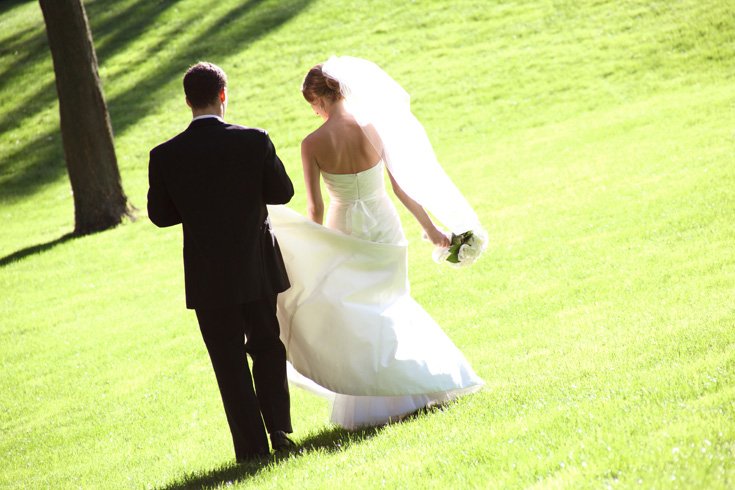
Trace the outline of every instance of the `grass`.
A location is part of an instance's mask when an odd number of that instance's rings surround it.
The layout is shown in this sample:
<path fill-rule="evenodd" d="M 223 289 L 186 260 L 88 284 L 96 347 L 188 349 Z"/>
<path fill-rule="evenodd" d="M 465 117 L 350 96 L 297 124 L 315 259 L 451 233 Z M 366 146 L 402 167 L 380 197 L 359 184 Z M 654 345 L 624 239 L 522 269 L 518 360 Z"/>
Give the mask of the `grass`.
<path fill-rule="evenodd" d="M 201 0 L 95 0 L 86 2 L 113 124 L 123 184 L 134 205 L 145 210 L 148 150 L 183 129 L 190 120 L 179 81 L 186 67 L 203 58 L 225 67 L 230 79 L 229 121 L 267 128 L 298 189 L 291 207 L 303 213 L 305 202 L 299 159 L 299 141 L 319 124 L 298 91 L 307 68 L 333 54 L 349 54 L 377 61 L 412 94 L 412 107 L 430 135 L 440 160 L 483 219 L 493 241 L 485 259 L 461 273 L 434 265 L 414 223 L 401 212 L 411 243 L 410 274 L 413 296 L 437 319 L 489 386 L 483 392 L 401 424 L 352 433 L 329 427 L 326 404 L 298 390 L 292 391 L 295 435 L 303 450 L 263 465 L 235 466 L 223 409 L 194 315 L 184 310 L 180 229 L 158 230 L 144 217 L 104 233 L 73 239 L 73 204 L 63 162 L 53 71 L 37 2 L 7 0 L 0 5 L 0 357 L 0 485 L 4 488 L 418 488 L 677 488 L 726 489 L 735 486 L 735 194 L 735 105 L 731 83 L 735 70 L 735 9 L 728 1 L 459 1 Z"/>

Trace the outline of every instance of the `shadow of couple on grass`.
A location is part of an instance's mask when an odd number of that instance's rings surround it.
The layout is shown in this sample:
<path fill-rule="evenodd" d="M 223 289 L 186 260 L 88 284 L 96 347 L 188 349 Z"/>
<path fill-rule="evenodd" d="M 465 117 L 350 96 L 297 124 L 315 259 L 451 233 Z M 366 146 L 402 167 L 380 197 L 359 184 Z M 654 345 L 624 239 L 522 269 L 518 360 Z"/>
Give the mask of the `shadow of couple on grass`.
<path fill-rule="evenodd" d="M 162 487 L 158 487 L 158 490 L 196 490 L 216 487 L 221 484 L 243 482 L 255 476 L 268 467 L 278 465 L 289 459 L 303 456 L 316 451 L 325 451 L 330 454 L 339 452 L 352 445 L 370 438 L 379 433 L 384 427 L 379 427 L 353 431 L 331 427 L 300 441 L 298 446 L 288 451 L 273 453 L 268 457 L 239 464 L 234 461 L 211 470 L 205 470 L 187 474 Z"/>
<path fill-rule="evenodd" d="M 165 486 L 160 487 L 156 490 L 197 490 L 216 487 L 221 484 L 243 482 L 255 476 L 263 470 L 269 467 L 278 465 L 289 459 L 304 456 L 311 452 L 324 451 L 330 454 L 339 452 L 379 434 L 387 426 L 379 426 L 356 430 L 348 430 L 337 427 L 327 428 L 300 441 L 297 447 L 285 452 L 272 453 L 269 457 L 240 464 L 233 462 L 221 466 L 215 469 L 195 472 L 183 476 Z M 405 423 L 433 412 L 442 410 L 442 405 L 422 409 L 404 418 L 398 423 Z"/>

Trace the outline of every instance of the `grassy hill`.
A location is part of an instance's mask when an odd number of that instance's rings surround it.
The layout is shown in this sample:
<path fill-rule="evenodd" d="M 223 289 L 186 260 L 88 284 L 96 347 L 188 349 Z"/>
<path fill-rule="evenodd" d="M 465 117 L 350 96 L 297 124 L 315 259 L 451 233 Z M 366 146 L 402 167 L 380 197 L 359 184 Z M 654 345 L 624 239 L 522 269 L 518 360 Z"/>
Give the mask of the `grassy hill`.
<path fill-rule="evenodd" d="M 526 488 L 680 488 L 723 489 L 735 487 L 735 207 L 735 5 L 725 0 L 612 1 L 533 0 L 515 1 L 434 0 L 349 2 L 340 0 L 94 0 L 86 2 L 111 115 L 124 187 L 140 218 L 105 233 L 72 239 L 74 205 L 64 165 L 52 64 L 37 1 L 0 1 L 0 292 L 0 485 L 4 488 Z M 180 229 L 158 230 L 145 217 L 148 150 L 184 129 L 191 118 L 180 85 L 185 68 L 204 58 L 223 67 L 229 75 L 228 121 L 267 128 L 298 189 L 290 208 L 306 211 L 298 144 L 320 122 L 298 92 L 306 70 L 336 53 L 373 59 L 405 87 L 444 167 L 476 209 L 492 238 L 487 255 L 468 271 L 436 267 L 415 223 L 400 210 L 411 243 L 410 274 L 413 295 L 441 325 L 488 384 L 486 391 L 414 420 L 378 429 L 349 433 L 329 426 L 326 403 L 293 389 L 294 436 L 303 451 L 265 466 L 234 467 L 228 431 L 214 377 L 193 313 L 184 309 Z"/>

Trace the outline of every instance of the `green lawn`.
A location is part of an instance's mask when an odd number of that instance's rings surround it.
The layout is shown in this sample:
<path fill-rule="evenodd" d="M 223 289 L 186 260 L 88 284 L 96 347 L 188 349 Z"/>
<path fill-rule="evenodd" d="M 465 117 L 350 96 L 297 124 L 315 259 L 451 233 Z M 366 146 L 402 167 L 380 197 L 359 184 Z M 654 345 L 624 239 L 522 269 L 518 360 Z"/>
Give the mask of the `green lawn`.
<path fill-rule="evenodd" d="M 103 233 L 72 239 L 75 209 L 64 165 L 52 64 L 37 1 L 4 0 L 0 6 L 0 485 L 9 489 L 381 488 L 724 489 L 735 488 L 735 6 L 730 0 L 666 0 L 647 2 L 603 0 L 437 0 L 348 2 L 341 0 L 92 0 L 85 3 L 93 32 L 125 190 L 138 210 L 139 219 Z M 388 427 L 351 433 L 329 426 L 326 402 L 293 389 L 294 435 L 302 450 L 264 465 L 235 466 L 229 433 L 211 367 L 193 312 L 185 311 L 180 228 L 158 230 L 145 216 L 148 150 L 184 129 L 191 118 L 180 85 L 185 68 L 204 58 L 223 67 L 229 75 L 228 121 L 267 128 L 297 187 L 291 208 L 306 212 L 298 144 L 320 122 L 299 93 L 305 71 L 334 54 L 347 54 L 375 60 L 411 93 L 414 112 L 425 125 L 440 161 L 479 214 L 492 239 L 486 257 L 466 271 L 436 266 L 409 213 L 400 211 L 409 236 L 411 293 L 446 330 L 487 384 L 487 389 L 440 410 Z"/>

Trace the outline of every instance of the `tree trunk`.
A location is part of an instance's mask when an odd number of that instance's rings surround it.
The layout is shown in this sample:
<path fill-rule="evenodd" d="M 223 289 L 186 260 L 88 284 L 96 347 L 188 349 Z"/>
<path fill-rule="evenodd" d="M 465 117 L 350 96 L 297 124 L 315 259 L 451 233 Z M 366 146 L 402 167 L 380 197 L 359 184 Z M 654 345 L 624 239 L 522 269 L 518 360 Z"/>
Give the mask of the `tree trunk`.
<path fill-rule="evenodd" d="M 88 22 L 82 0 L 39 0 L 44 19 L 55 72 L 60 111 L 60 122 L 66 165 L 74 197 L 75 215 L 75 234 L 87 234 L 111 228 L 121 223 L 123 216 L 131 216 L 131 210 L 123 190 L 115 153 L 111 123 L 98 72 L 96 55 Z"/>

